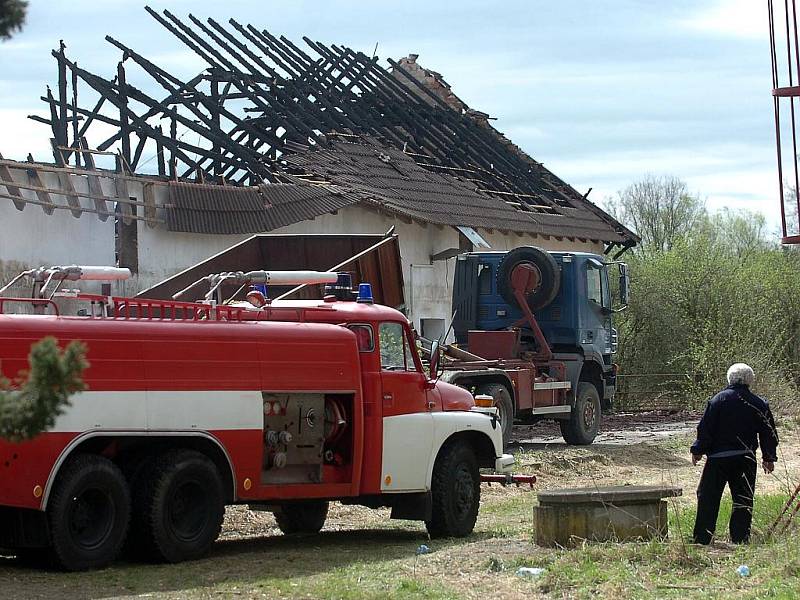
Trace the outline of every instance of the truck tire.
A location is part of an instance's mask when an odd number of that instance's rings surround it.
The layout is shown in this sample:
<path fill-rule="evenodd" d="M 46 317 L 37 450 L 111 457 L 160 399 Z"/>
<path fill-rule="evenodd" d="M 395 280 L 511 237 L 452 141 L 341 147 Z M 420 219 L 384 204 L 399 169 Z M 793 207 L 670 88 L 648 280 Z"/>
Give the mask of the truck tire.
<path fill-rule="evenodd" d="M 275 519 L 282 533 L 288 535 L 301 533 L 312 534 L 318 533 L 324 525 L 328 513 L 329 505 L 328 501 L 307 501 L 282 504 L 274 513 Z"/>
<path fill-rule="evenodd" d="M 475 393 L 492 396 L 495 400 L 495 406 L 497 407 L 502 433 L 504 447 L 509 444 L 512 436 L 515 411 L 511 395 L 506 386 L 498 383 L 493 383 L 480 385 Z"/>
<path fill-rule="evenodd" d="M 497 289 L 504 300 L 511 306 L 517 306 L 511 283 L 511 275 L 517 265 L 524 263 L 532 264 L 539 272 L 540 276 L 539 286 L 526 297 L 529 308 L 533 311 L 546 307 L 555 299 L 560 287 L 560 271 L 554 258 L 547 252 L 537 247 L 529 246 L 523 246 L 511 250 L 504 256 L 497 269 Z"/>
<path fill-rule="evenodd" d="M 46 511 L 50 530 L 52 559 L 63 569 L 73 571 L 92 569 L 106 566 L 116 559 L 125 540 L 130 520 L 130 492 L 126 481 L 120 469 L 107 458 L 95 455 L 81 454 L 70 459 L 59 473 Z"/>
<path fill-rule="evenodd" d="M 465 537 L 473 531 L 477 518 L 480 501 L 480 477 L 478 463 L 474 452 L 470 446 L 463 442 L 456 442 L 443 448 L 435 462 L 432 478 L 432 515 L 430 520 L 425 522 L 427 531 L 432 538 L 447 537 Z"/>
<path fill-rule="evenodd" d="M 576 394 L 576 398 L 569 419 L 559 421 L 562 435 L 567 443 L 573 445 L 588 445 L 593 442 L 598 432 L 601 418 L 601 411 L 599 395 L 596 387 L 590 382 L 579 382 Z"/>
<path fill-rule="evenodd" d="M 225 509 L 222 482 L 216 467 L 210 459 L 200 452 L 180 449 L 168 451 L 154 459 L 146 472 L 141 475 L 141 485 L 134 497 L 134 525 L 138 539 L 135 545 L 143 550 L 149 559 L 174 563 L 199 558 L 208 551 L 220 533 Z"/>

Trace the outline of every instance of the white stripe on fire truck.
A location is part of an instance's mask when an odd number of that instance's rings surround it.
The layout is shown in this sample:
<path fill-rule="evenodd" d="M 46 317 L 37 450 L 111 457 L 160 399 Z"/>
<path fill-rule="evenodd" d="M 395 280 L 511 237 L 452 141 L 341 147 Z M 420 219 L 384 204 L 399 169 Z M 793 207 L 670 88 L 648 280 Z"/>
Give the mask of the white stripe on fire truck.
<path fill-rule="evenodd" d="M 57 420 L 51 432 L 80 432 L 95 429 L 145 430 L 228 430 L 261 429 L 263 425 L 263 402 L 261 391 L 89 391 L 79 393 L 72 397 L 70 407 Z"/>

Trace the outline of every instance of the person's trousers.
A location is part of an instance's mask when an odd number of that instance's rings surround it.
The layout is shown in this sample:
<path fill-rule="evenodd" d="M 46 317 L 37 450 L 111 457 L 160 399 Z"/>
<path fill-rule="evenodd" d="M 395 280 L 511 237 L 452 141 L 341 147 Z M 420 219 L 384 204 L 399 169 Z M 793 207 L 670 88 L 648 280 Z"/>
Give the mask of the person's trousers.
<path fill-rule="evenodd" d="M 755 455 L 748 454 L 737 456 L 707 459 L 697 491 L 697 513 L 693 536 L 695 543 L 709 544 L 715 531 L 721 497 L 726 484 L 730 487 L 733 506 L 729 525 L 731 540 L 735 543 L 744 543 L 749 542 L 752 517 L 753 501 L 757 468 Z"/>

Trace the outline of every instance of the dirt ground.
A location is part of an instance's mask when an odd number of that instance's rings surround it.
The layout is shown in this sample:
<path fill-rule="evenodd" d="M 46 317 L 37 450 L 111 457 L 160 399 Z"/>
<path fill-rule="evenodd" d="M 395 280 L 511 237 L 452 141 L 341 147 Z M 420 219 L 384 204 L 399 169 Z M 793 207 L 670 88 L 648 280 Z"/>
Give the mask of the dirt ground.
<path fill-rule="evenodd" d="M 640 413 L 618 413 L 604 417 L 602 428 L 595 441 L 597 444 L 632 445 L 639 443 L 656 442 L 663 439 L 694 433 L 700 415 L 686 413 L 653 411 Z M 530 426 L 519 425 L 515 427 L 513 441 L 518 444 L 564 444 L 558 425 L 553 420 Z"/>
<path fill-rule="evenodd" d="M 492 577 L 493 564 L 512 564 L 521 556 L 534 556 L 544 552 L 532 543 L 533 510 L 536 490 L 581 486 L 666 484 L 682 486 L 685 495 L 678 502 L 691 505 L 701 468 L 691 466 L 688 444 L 697 417 L 690 415 L 641 414 L 615 416 L 606 420 L 601 438 L 589 447 L 571 447 L 563 443 L 555 425 L 543 423 L 530 427 L 518 426 L 511 449 L 517 458 L 519 472 L 536 474 L 539 480 L 534 490 L 483 485 L 481 514 L 474 535 L 462 540 L 429 540 L 422 523 L 388 520 L 388 511 L 333 505 L 323 532 L 319 536 L 283 537 L 270 514 L 250 511 L 245 507 L 228 508 L 221 538 L 207 559 L 176 565 L 146 565 L 122 561 L 105 570 L 89 573 L 61 573 L 26 564 L 14 557 L 0 557 L 0 598 L 293 598 L 304 597 L 347 598 L 420 597 L 518 598 L 549 597 L 515 576 Z M 785 491 L 800 474 L 800 444 L 794 435 L 782 441 L 779 465 L 774 476 L 759 475 L 758 492 Z M 431 554 L 415 556 L 420 543 L 430 546 Z"/>

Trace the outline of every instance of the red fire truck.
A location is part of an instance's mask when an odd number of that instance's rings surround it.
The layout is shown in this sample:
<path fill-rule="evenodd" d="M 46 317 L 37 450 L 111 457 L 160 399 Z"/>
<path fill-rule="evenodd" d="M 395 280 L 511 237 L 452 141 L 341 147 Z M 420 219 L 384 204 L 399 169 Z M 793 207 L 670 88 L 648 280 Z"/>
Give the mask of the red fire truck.
<path fill-rule="evenodd" d="M 27 368 L 30 345 L 46 336 L 55 336 L 61 344 L 80 339 L 87 347 L 86 391 L 76 394 L 53 428 L 30 441 L 16 444 L 0 440 L 0 547 L 14 550 L 44 548 L 67 570 L 94 568 L 111 563 L 125 545 L 149 558 L 171 562 L 194 559 L 207 551 L 219 534 L 226 505 L 239 504 L 273 512 L 283 533 L 320 531 L 331 500 L 374 507 L 392 507 L 391 518 L 423 520 L 432 536 L 463 536 L 472 532 L 480 504 L 480 467 L 507 474 L 515 460 L 504 452 L 495 408 L 477 406 L 468 391 L 436 380 L 437 351 L 432 354 L 430 372 L 424 372 L 408 320 L 398 311 L 371 303 L 366 286 L 357 300 L 345 300 L 346 290 L 317 301 L 269 302 L 257 290 L 247 303 L 195 302 L 145 300 L 86 294 L 59 288 L 64 282 L 103 277 L 103 268 L 61 267 L 26 272 L 35 284 L 30 298 L 13 300 L 40 314 L 0 314 L 0 370 L 9 379 Z M 225 274 L 227 283 L 332 283 L 336 274 L 303 272 L 286 275 L 263 272 Z M 88 303 L 78 316 L 59 315 L 55 301 L 58 294 Z M 59 292 L 47 294 L 52 282 L 58 282 Z M 12 300 L 0 297 L 0 313 Z"/>

